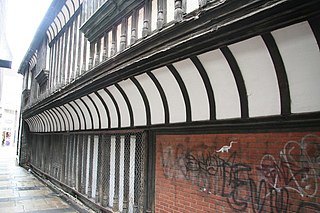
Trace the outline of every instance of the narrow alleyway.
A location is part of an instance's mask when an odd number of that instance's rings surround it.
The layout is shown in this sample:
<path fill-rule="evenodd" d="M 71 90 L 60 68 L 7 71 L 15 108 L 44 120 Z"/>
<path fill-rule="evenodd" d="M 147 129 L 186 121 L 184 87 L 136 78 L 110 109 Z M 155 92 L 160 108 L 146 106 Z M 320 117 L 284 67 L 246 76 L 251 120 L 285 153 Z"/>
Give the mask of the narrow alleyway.
<path fill-rule="evenodd" d="M 78 207 L 69 205 L 68 203 L 60 198 L 60 193 L 55 192 L 49 188 L 41 181 L 36 178 L 33 174 L 18 166 L 17 166 L 16 162 L 15 147 L 9 146 L 0 146 L 0 212 L 10 213 L 11 212 L 30 212 L 35 213 L 58 212 L 88 212 L 84 210 L 83 211 Z"/>

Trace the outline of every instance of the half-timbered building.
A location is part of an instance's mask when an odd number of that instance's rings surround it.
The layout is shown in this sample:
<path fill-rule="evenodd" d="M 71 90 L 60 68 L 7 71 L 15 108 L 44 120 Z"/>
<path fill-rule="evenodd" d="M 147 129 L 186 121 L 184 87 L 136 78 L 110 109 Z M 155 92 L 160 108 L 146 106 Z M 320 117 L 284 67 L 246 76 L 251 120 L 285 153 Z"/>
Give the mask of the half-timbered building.
<path fill-rule="evenodd" d="M 47 178 L 97 211 L 114 212 L 299 212 L 320 212 L 319 200 L 320 162 L 320 4 L 318 0 L 127 0 L 54 0 L 40 26 L 18 71 L 24 76 L 20 142 L 20 163 Z"/>

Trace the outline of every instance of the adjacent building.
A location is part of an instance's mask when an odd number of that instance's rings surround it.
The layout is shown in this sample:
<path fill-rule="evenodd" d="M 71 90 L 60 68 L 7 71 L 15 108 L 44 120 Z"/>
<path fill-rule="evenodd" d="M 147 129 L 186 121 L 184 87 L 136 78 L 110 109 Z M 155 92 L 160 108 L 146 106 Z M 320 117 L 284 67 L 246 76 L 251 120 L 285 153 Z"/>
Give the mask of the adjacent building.
<path fill-rule="evenodd" d="M 90 206 L 98 212 L 191 212 L 320 212 L 319 176 L 320 172 L 320 51 L 320 5 L 318 0 L 301 1 L 297 0 L 247 0 L 117 0 L 54 0 L 41 24 L 19 69 L 24 78 L 22 98 L 20 164 L 31 168 Z"/>
<path fill-rule="evenodd" d="M 13 144 L 17 132 L 18 112 L 19 104 L 12 104 L 12 101 L 7 99 L 8 95 L 6 97 L 5 91 L 8 79 L 10 79 L 9 75 L 7 75 L 4 73 L 10 71 L 12 63 L 12 54 L 7 41 L 6 29 L 7 21 L 7 0 L 0 0 L 0 135 L 1 145 L 8 145 Z"/>
<path fill-rule="evenodd" d="M 7 41 L 6 34 L 6 18 L 7 4 L 7 0 L 1 0 L 0 3 L 0 30 L 1 28 L 0 35 L 0 67 L 1 69 L 6 68 L 11 68 L 12 61 L 12 57 L 10 49 Z"/>

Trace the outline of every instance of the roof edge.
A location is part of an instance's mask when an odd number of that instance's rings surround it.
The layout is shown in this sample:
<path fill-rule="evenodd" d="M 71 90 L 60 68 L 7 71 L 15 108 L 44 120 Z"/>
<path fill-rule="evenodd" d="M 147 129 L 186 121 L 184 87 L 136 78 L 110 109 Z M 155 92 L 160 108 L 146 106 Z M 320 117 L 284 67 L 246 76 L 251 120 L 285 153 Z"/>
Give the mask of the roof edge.
<path fill-rule="evenodd" d="M 46 32 L 48 28 L 54 20 L 66 2 L 66 0 L 53 0 L 44 16 L 44 17 L 41 22 L 29 47 L 23 59 L 20 64 L 18 71 L 18 73 L 23 75 L 25 73 L 29 61 L 39 46 L 43 39 L 46 34 Z"/>

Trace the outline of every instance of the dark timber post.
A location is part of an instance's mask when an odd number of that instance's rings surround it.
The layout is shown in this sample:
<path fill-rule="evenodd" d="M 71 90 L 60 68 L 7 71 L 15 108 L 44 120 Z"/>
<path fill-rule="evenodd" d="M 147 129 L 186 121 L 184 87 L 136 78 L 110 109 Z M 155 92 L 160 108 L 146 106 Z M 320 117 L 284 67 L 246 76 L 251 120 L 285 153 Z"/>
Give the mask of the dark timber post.
<path fill-rule="evenodd" d="M 166 8 L 165 0 L 158 0 L 158 6 L 157 4 L 158 9 L 157 22 L 157 29 L 161 29 L 166 21 L 165 16 L 166 18 L 166 12 L 165 8 Z"/>
<path fill-rule="evenodd" d="M 132 22 L 131 37 L 131 42 L 129 43 L 134 44 L 136 42 L 137 36 L 138 35 L 137 30 L 138 21 L 137 17 L 138 15 L 138 11 L 134 10 L 133 13 L 132 18 Z"/>
<path fill-rule="evenodd" d="M 154 208 L 155 202 L 154 204 L 155 196 L 154 198 L 155 192 L 155 175 L 156 147 L 156 137 L 154 132 L 152 131 L 148 131 L 146 137 L 147 143 L 146 141 L 147 146 L 146 150 L 147 156 L 146 158 L 149 159 L 146 161 L 147 173 L 147 179 L 146 190 L 145 190 L 147 195 L 146 198 L 146 205 L 145 203 L 146 208 L 145 208 L 148 213 L 154 212 Z"/>
<path fill-rule="evenodd" d="M 112 37 L 111 52 L 111 56 L 114 56 L 116 54 L 117 50 L 117 28 L 115 27 L 113 27 L 112 32 Z"/>
<path fill-rule="evenodd" d="M 175 6 L 174 17 L 176 21 L 182 21 L 183 19 L 183 13 L 182 4 L 182 0 L 175 0 Z"/>
<path fill-rule="evenodd" d="M 119 211 L 119 185 L 120 167 L 120 137 L 118 136 L 116 137 L 115 150 L 115 182 L 114 193 L 113 210 L 114 211 L 116 212 Z"/>
<path fill-rule="evenodd" d="M 121 30 L 120 45 L 120 51 L 124 50 L 126 48 L 127 42 L 127 20 L 125 17 L 122 21 L 121 26 Z"/>
<path fill-rule="evenodd" d="M 104 42 L 103 40 L 104 44 L 103 47 L 104 45 L 103 54 L 103 60 L 106 60 L 108 57 L 108 34 L 107 31 L 104 35 Z"/>
<path fill-rule="evenodd" d="M 147 0 L 145 1 L 144 14 L 144 18 L 143 27 L 142 36 L 145 37 L 150 33 L 150 24 L 151 16 L 152 4 L 151 6 L 152 1 L 151 0 Z"/>

